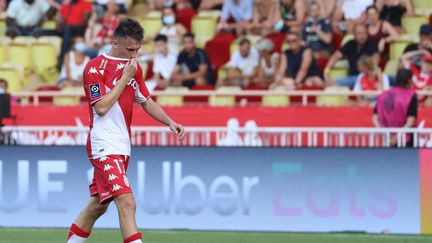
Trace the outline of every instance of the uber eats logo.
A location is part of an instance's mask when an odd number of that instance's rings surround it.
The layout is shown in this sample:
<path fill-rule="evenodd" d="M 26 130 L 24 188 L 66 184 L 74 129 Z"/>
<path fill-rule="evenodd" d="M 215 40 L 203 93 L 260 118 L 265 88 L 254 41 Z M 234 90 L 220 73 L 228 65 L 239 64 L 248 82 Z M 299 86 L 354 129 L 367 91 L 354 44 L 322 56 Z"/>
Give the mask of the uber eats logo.
<path fill-rule="evenodd" d="M 209 177 L 210 171 L 202 171 L 200 175 L 188 174 L 186 165 L 178 161 L 173 163 L 168 161 L 162 162 L 162 174 L 156 177 L 147 169 L 148 163 L 139 160 L 137 173 L 138 183 L 137 188 L 138 206 L 142 208 L 146 213 L 153 214 L 178 214 L 195 215 L 207 210 L 211 210 L 220 215 L 228 216 L 236 213 L 240 213 L 245 215 L 250 214 L 250 203 L 254 188 L 258 186 L 260 181 L 259 177 L 254 176 L 250 177 L 245 176 L 238 180 L 228 175 L 219 175 L 215 177 Z M 155 192 L 159 192 L 158 199 L 154 199 Z M 160 181 L 153 180 L 153 178 L 160 178 Z M 231 170 L 227 167 L 227 171 Z"/>

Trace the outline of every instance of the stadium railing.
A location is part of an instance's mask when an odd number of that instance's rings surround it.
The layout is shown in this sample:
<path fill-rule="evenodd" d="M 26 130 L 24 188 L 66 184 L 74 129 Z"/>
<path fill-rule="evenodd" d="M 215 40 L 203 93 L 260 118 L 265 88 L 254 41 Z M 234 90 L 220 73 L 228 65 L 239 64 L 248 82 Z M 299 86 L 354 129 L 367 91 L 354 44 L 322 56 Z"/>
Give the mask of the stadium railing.
<path fill-rule="evenodd" d="M 348 97 L 369 96 L 377 96 L 382 92 L 378 91 L 369 91 L 355 92 L 348 90 L 295 90 L 291 91 L 281 90 L 253 90 L 233 91 L 193 90 L 175 90 L 171 91 L 154 91 L 150 94 L 155 97 L 168 96 L 195 97 L 200 97 L 207 96 L 210 100 L 215 97 L 232 96 L 251 97 L 274 96 L 292 96 L 301 97 L 301 104 L 304 106 L 312 104 L 309 100 L 310 97 L 319 97 L 342 96 Z M 84 93 L 78 93 L 75 91 L 67 92 L 69 91 L 19 91 L 11 94 L 15 96 L 19 97 L 23 100 L 22 104 L 31 104 L 36 106 L 41 104 L 40 99 L 43 97 L 85 97 Z M 432 90 L 428 90 L 426 91 L 417 91 L 418 96 L 432 96 Z"/>
<path fill-rule="evenodd" d="M 366 147 L 372 148 L 406 147 L 409 136 L 413 137 L 413 146 L 418 148 L 423 147 L 432 147 L 432 129 L 428 128 L 339 128 L 323 127 L 319 128 L 305 127 L 286 128 L 274 127 L 256 128 L 252 129 L 242 128 L 235 129 L 224 127 L 187 127 L 187 134 L 182 142 L 178 141 L 175 135 L 165 127 L 132 127 L 131 136 L 132 145 L 139 146 L 251 146 L 274 147 Z M 34 145 L 38 146 L 51 145 L 69 145 L 78 146 L 85 145 L 89 129 L 85 127 L 69 126 L 48 127 L 40 126 L 6 126 L 1 129 L 4 145 Z"/>

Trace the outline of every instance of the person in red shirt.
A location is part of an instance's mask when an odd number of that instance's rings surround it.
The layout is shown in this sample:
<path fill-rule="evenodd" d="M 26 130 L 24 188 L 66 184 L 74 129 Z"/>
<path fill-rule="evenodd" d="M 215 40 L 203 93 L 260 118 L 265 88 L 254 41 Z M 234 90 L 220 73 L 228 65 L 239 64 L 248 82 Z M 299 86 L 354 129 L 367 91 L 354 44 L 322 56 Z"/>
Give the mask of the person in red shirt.
<path fill-rule="evenodd" d="M 156 120 L 169 127 L 182 140 L 185 134 L 183 126 L 173 121 L 157 103 L 153 101 L 145 84 L 143 76 L 143 70 L 137 62 L 136 57 L 142 43 L 144 30 L 137 21 L 129 18 L 120 21 L 114 32 L 113 48 L 107 53 L 99 56 L 89 62 L 84 70 L 84 89 L 89 102 L 90 130 L 87 142 L 87 153 L 94 170 L 93 181 L 89 187 L 90 197 L 88 204 L 71 226 L 67 243 L 84 243 L 89 236 L 95 222 L 107 209 L 110 202 L 114 201 L 118 210 L 121 232 L 125 243 L 142 243 L 141 235 L 138 231 L 135 218 L 136 204 L 126 175 L 131 149 L 130 137 L 133 106 L 134 101 L 139 102 L 144 111 Z"/>
<path fill-rule="evenodd" d="M 418 50 L 416 51 L 412 51 L 404 54 L 401 58 L 403 64 L 405 68 L 410 70 L 413 74 L 412 83 L 412 88 L 415 90 L 424 90 L 428 89 L 432 87 L 432 55 L 428 51 L 424 50 Z M 423 102 L 428 98 L 423 96 L 419 96 L 419 102 Z"/>
<path fill-rule="evenodd" d="M 93 10 L 91 3 L 85 0 L 67 0 L 61 5 L 60 12 L 59 27 L 61 28 L 62 42 L 61 49 L 58 61 L 58 67 L 60 68 L 62 64 L 65 53 L 68 52 L 72 42 L 72 39 L 77 36 L 84 36 L 89 21 Z"/>

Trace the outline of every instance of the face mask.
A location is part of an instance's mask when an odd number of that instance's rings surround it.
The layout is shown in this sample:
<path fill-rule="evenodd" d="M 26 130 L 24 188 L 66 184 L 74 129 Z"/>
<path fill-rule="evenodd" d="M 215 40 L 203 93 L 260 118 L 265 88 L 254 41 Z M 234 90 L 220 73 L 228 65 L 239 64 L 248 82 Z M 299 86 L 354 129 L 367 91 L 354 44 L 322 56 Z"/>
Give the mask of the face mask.
<path fill-rule="evenodd" d="M 77 42 L 74 46 L 74 48 L 77 52 L 81 53 L 84 53 L 85 49 L 86 51 L 86 47 L 85 43 L 81 42 L 78 43 Z"/>
<path fill-rule="evenodd" d="M 5 92 L 6 91 L 2 88 L 0 88 L 0 94 L 4 94 Z"/>
<path fill-rule="evenodd" d="M 112 44 L 106 44 L 100 49 L 100 53 L 108 53 L 111 49 L 112 48 Z"/>
<path fill-rule="evenodd" d="M 175 16 L 164 16 L 163 19 L 164 24 L 169 25 L 171 25 L 175 23 Z"/>
<path fill-rule="evenodd" d="M 284 22 L 281 20 L 280 20 L 274 24 L 274 29 L 276 32 L 280 32 L 283 28 L 284 26 Z"/>

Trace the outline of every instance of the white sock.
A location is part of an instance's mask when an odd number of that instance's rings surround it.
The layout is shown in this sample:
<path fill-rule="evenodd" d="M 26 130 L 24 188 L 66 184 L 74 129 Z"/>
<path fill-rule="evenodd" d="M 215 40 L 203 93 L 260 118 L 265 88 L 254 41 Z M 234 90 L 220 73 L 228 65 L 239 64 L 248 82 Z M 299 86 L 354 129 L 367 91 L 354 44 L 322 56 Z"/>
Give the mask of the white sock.
<path fill-rule="evenodd" d="M 136 240 L 135 240 L 129 243 L 142 243 L 142 240 L 140 239 Z"/>
<path fill-rule="evenodd" d="M 69 238 L 70 239 L 66 242 L 69 243 L 83 243 L 88 239 L 86 238 L 85 238 L 78 236 L 74 234 Z"/>

